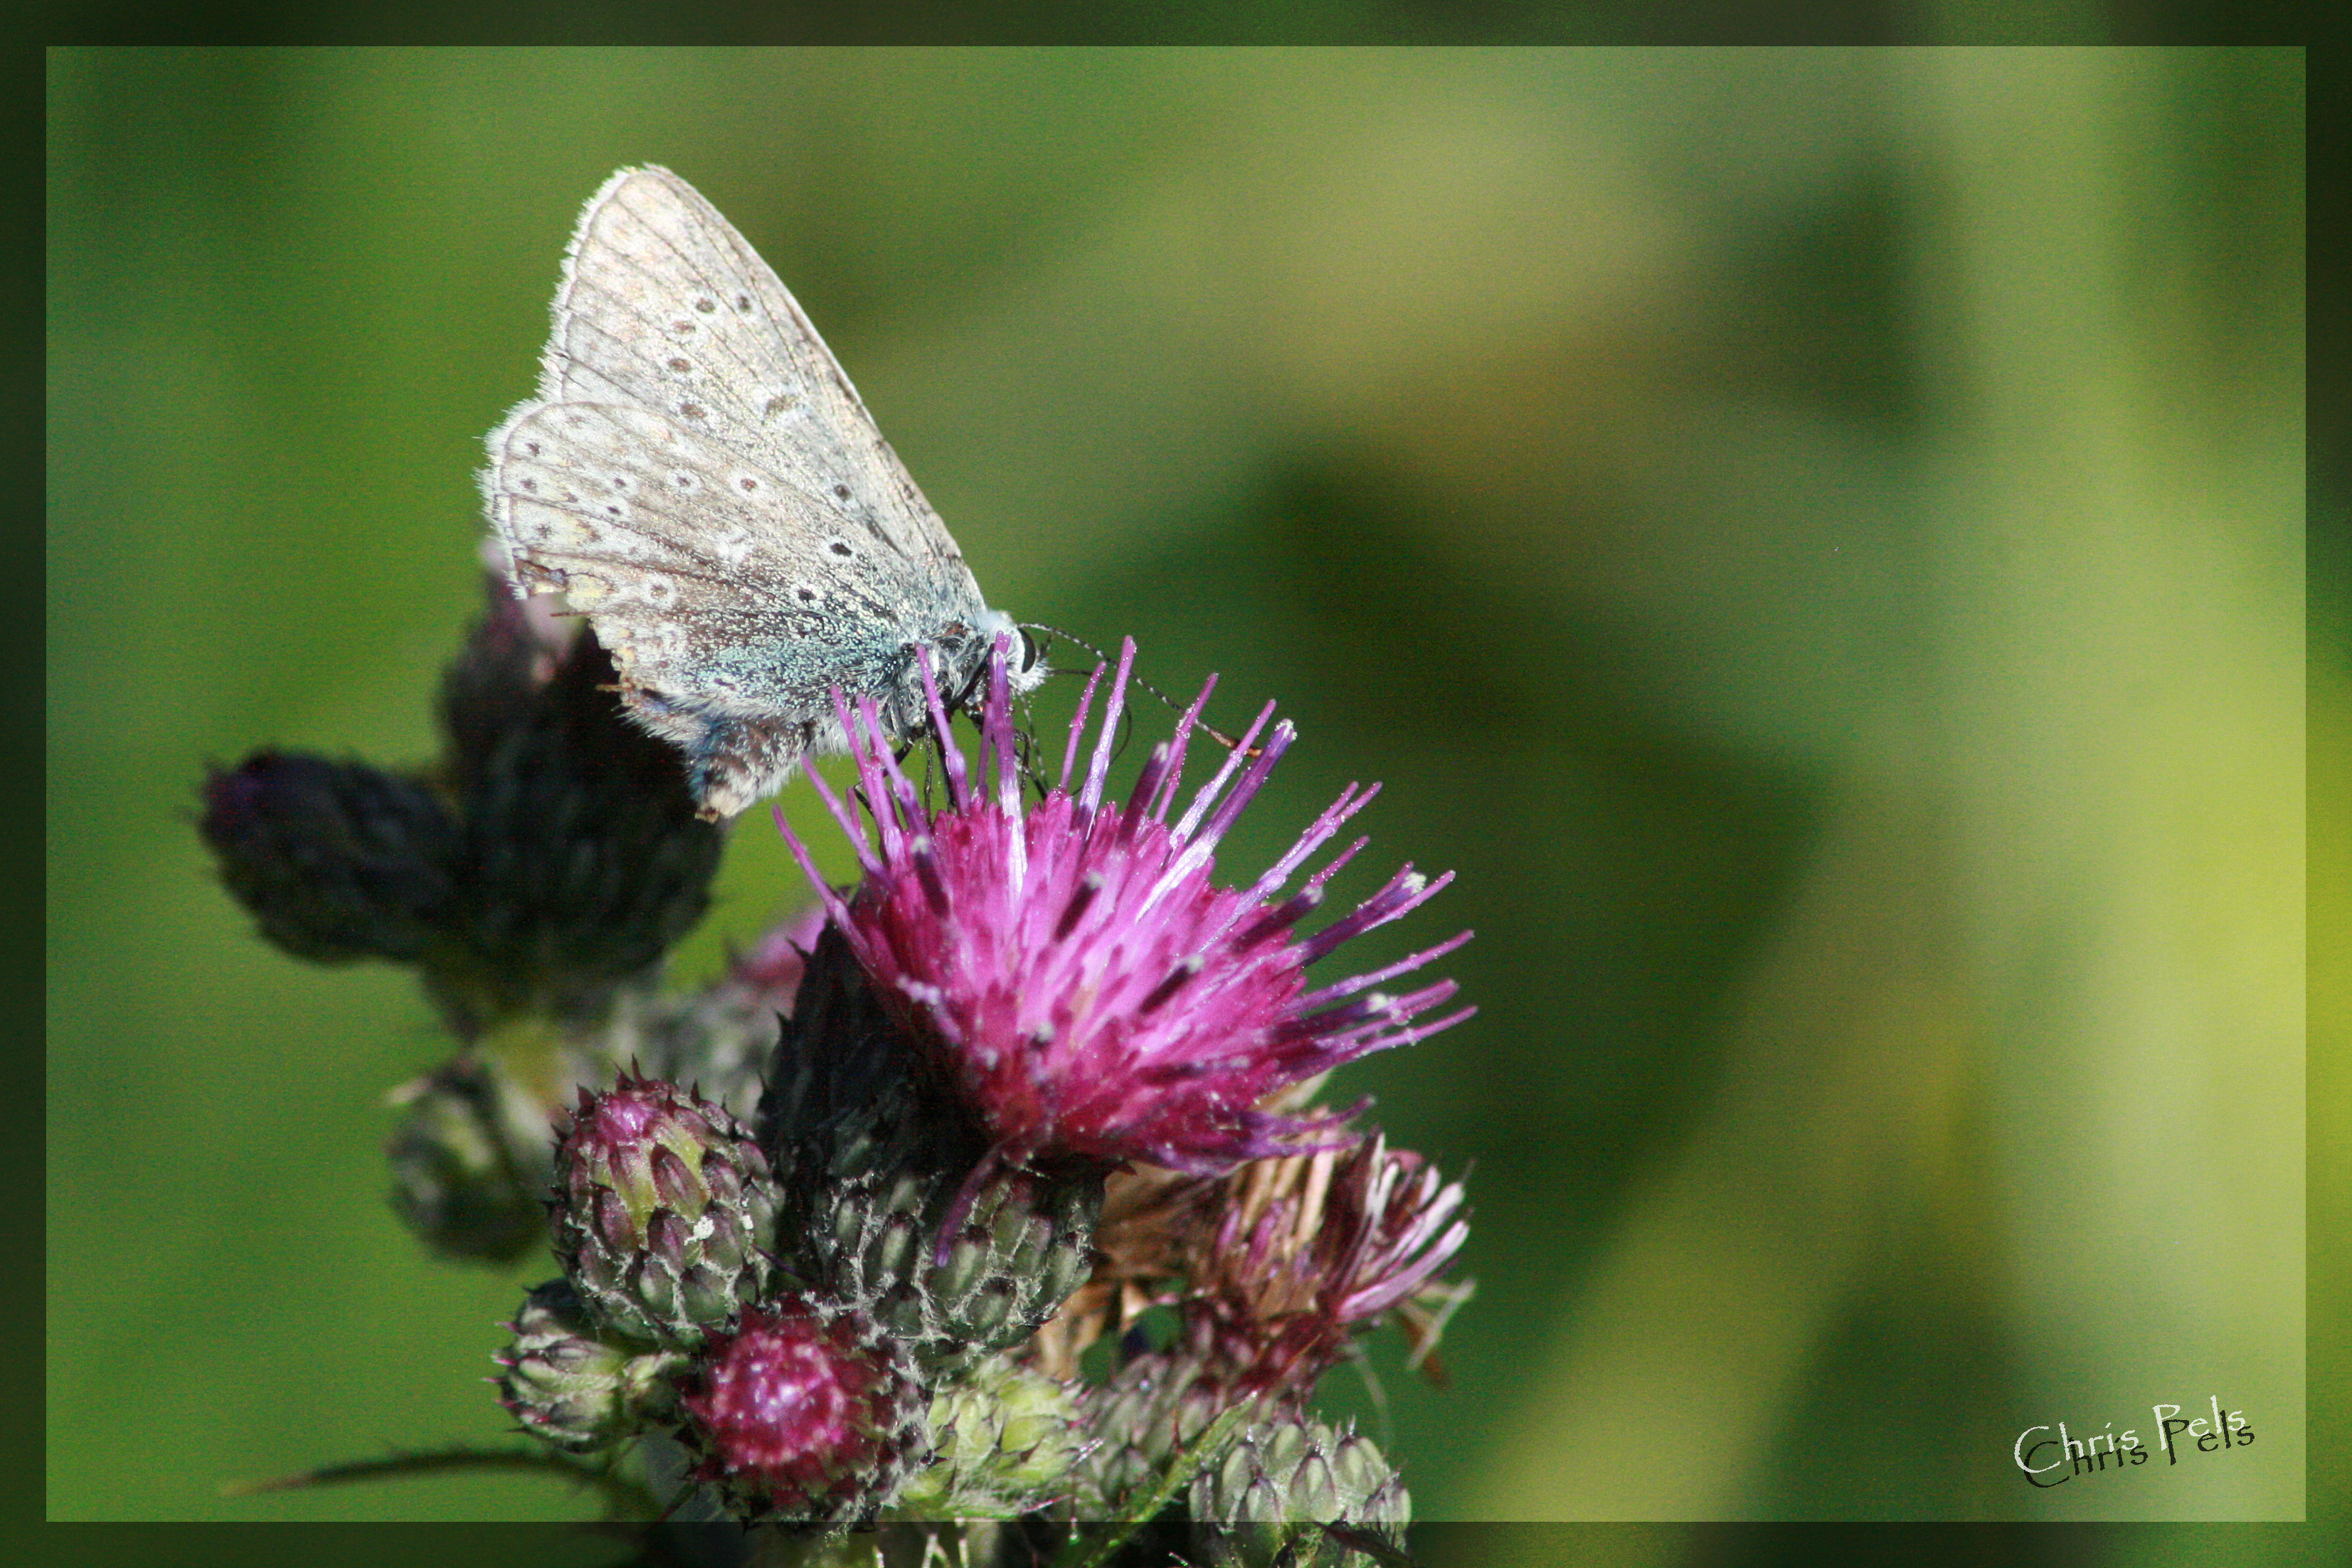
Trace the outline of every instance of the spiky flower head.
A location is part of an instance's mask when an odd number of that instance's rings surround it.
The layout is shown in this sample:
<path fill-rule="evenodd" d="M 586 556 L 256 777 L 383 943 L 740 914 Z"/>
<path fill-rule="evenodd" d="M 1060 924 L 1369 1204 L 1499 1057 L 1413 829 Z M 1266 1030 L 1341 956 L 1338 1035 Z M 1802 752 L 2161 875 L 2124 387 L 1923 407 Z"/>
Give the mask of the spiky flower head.
<path fill-rule="evenodd" d="M 1237 1388 L 1305 1400 L 1322 1373 L 1345 1353 L 1357 1329 L 1399 1308 L 1425 1290 L 1458 1253 L 1469 1231 L 1459 1213 L 1465 1192 L 1414 1152 L 1390 1149 L 1378 1132 L 1348 1147 L 1255 1163 L 1230 1179 L 1231 1197 L 1214 1237 L 1187 1265 L 1193 1293 L 1185 1304 L 1189 1328 L 1208 1365 Z"/>
<path fill-rule="evenodd" d="M 1131 1356 L 1108 1380 L 1081 1394 L 1089 1429 L 1099 1440 L 1081 1467 L 1087 1480 L 1114 1510 L 1137 1497 L 1227 1408 L 1247 1404 L 1266 1430 L 1297 1421 L 1321 1374 L 1347 1352 L 1359 1329 L 1432 1297 L 1438 1304 L 1419 1320 L 1407 1319 L 1419 1358 L 1433 1342 L 1443 1317 L 1469 1289 L 1436 1282 L 1466 1237 L 1460 1184 L 1444 1183 L 1426 1162 L 1370 1134 L 1346 1148 L 1255 1161 L 1222 1179 L 1184 1179 L 1146 1171 L 1118 1177 L 1100 1230 L 1107 1253 L 1096 1278 L 1039 1342 L 1045 1365 L 1067 1364 L 1071 1342 L 1129 1318 L 1137 1304 L 1174 1299 L 1182 1324 L 1174 1343 Z"/>
<path fill-rule="evenodd" d="M 653 1342 L 693 1346 L 710 1331 L 733 1324 L 743 1307 L 765 1295 L 774 1273 L 765 1247 L 781 1198 L 765 1158 L 750 1134 L 726 1110 L 667 1082 L 625 1075 L 602 1094 L 583 1089 L 578 1109 L 557 1143 L 557 1197 L 552 1207 L 557 1258 L 599 1322 L 612 1331 Z"/>
<path fill-rule="evenodd" d="M 934 812 L 898 767 L 877 713 L 843 714 L 875 834 L 818 779 L 817 787 L 858 850 L 866 879 L 848 898 L 826 889 L 803 845 L 783 831 L 877 991 L 984 1122 L 999 1161 L 1149 1162 L 1184 1172 L 1218 1173 L 1245 1159 L 1286 1152 L 1329 1131 L 1336 1117 L 1295 1118 L 1261 1108 L 1268 1095 L 1349 1059 L 1421 1038 L 1469 1013 L 1420 1021 L 1456 989 L 1444 981 L 1398 996 L 1376 988 L 1454 948 L 1469 932 L 1370 973 L 1309 990 L 1303 971 L 1349 937 L 1408 913 L 1443 886 L 1404 868 L 1348 916 L 1305 939 L 1292 933 L 1353 847 L 1307 878 L 1299 892 L 1277 900 L 1281 889 L 1375 792 L 1350 786 L 1264 875 L 1244 889 L 1213 884 L 1213 851 L 1292 742 L 1292 727 L 1263 711 L 1215 774 L 1172 819 L 1186 750 L 1210 688 L 1184 712 L 1172 739 L 1154 747 L 1127 802 L 1106 801 L 1108 768 L 1135 650 L 1126 643 L 1084 775 L 1076 761 L 1102 669 L 1089 681 L 1070 731 L 1059 784 L 1024 808 L 1002 646 L 992 662 L 978 765 L 967 764 L 934 689 L 930 696 L 947 774 L 948 804 Z"/>
<path fill-rule="evenodd" d="M 854 1310 L 792 1295 L 743 1314 L 740 1327 L 708 1342 L 681 1402 L 688 1417 L 684 1434 L 699 1458 L 696 1474 L 718 1488 L 738 1517 L 833 1523 L 869 1518 L 896 1491 L 910 1465 L 922 1458 L 924 1397 L 905 1350 Z"/>

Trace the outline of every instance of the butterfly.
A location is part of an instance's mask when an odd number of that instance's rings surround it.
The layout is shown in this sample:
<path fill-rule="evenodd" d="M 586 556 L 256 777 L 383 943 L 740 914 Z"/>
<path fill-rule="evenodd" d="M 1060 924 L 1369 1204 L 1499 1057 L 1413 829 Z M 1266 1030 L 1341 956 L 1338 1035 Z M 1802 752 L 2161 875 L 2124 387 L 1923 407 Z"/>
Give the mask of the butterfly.
<path fill-rule="evenodd" d="M 617 171 L 586 204 L 565 257 L 538 391 L 489 434 L 481 489 L 517 593 L 560 592 L 612 655 L 627 715 L 681 751 L 701 816 L 724 820 L 781 787 L 803 755 L 848 748 L 830 693 L 871 699 L 893 736 L 917 737 L 929 727 L 922 661 L 950 706 L 974 693 L 992 647 L 1006 638 L 1008 679 L 1016 694 L 1035 687 L 1047 670 L 1011 617 L 988 606 L 957 545 L 877 428 L 851 384 L 785 287 L 735 228 L 691 186 L 667 169 L 647 165 Z"/>

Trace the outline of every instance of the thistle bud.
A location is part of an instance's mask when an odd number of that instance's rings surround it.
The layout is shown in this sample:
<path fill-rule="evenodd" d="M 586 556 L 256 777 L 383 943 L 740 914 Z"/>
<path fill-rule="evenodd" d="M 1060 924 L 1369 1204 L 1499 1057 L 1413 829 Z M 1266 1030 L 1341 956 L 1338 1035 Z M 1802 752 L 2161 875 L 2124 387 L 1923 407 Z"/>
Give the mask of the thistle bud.
<path fill-rule="evenodd" d="M 705 911 L 723 843 L 715 826 L 698 819 L 677 750 L 623 718 L 611 658 L 587 630 L 551 646 L 499 573 L 486 575 L 487 613 L 444 679 L 440 718 L 448 741 L 444 764 L 461 830 L 453 865 L 462 893 L 449 914 L 446 956 L 427 967 L 427 984 L 462 1034 L 525 1012 L 578 1019 L 599 1016 L 614 988 L 648 972 Z"/>
<path fill-rule="evenodd" d="M 1066 1490 L 1083 1443 L 1077 1410 L 1069 1388 L 999 1354 L 981 1362 L 965 1379 L 937 1390 L 927 1413 L 931 1462 L 911 1477 L 895 1504 L 903 1515 L 919 1519 L 1013 1519 Z"/>
<path fill-rule="evenodd" d="M 1340 1524 L 1400 1547 L 1411 1506 L 1403 1485 L 1369 1439 L 1287 1410 L 1242 1428 L 1229 1447 L 1192 1482 L 1190 1510 L 1202 1553 L 1221 1568 L 1271 1568 L 1278 1562 L 1295 1568 L 1340 1568 L 1353 1559 L 1369 1563 L 1369 1556 L 1323 1527 Z"/>
<path fill-rule="evenodd" d="M 557 1256 L 598 1324 L 614 1333 L 651 1342 L 692 1347 L 713 1331 L 731 1326 L 744 1308 L 768 1292 L 774 1270 L 762 1247 L 772 1234 L 779 1194 L 764 1157 L 743 1127 L 722 1108 L 662 1081 L 625 1076 L 601 1095 L 585 1091 L 556 1152 L 555 1246 Z"/>
<path fill-rule="evenodd" d="M 743 1313 L 739 1329 L 711 1337 L 680 1401 L 687 1415 L 683 1435 L 698 1459 L 695 1474 L 713 1486 L 737 1518 L 835 1524 L 869 1520 L 891 1497 L 922 1452 L 924 1398 L 907 1352 L 861 1312 L 792 1296 Z"/>
<path fill-rule="evenodd" d="M 1196 1443 L 1234 1399 L 1233 1393 L 1202 1373 L 1199 1361 L 1180 1352 L 1162 1352 L 1136 1356 L 1106 1384 L 1087 1388 L 1080 1398 L 1087 1428 L 1097 1441 L 1082 1464 L 1082 1479 L 1117 1517 L 1133 1499 L 1150 1491 L 1177 1457 Z"/>
<path fill-rule="evenodd" d="M 458 829 L 439 797 L 422 782 L 357 763 L 338 763 L 312 755 L 266 751 L 253 754 L 232 771 L 215 771 L 205 784 L 200 832 L 216 857 L 225 885 L 255 918 L 262 936 L 295 957 L 335 964 L 370 957 L 421 963 L 434 947 L 457 897 L 451 873 Z"/>
<path fill-rule="evenodd" d="M 462 1260 L 497 1263 L 512 1262 L 544 1237 L 546 1215 L 541 1182 L 520 1172 L 502 1130 L 502 1120 L 490 1069 L 478 1058 L 462 1057 L 398 1092 L 409 1108 L 406 1119 L 386 1150 L 394 1178 L 392 1205 L 404 1222 L 435 1252 Z"/>
<path fill-rule="evenodd" d="M 1103 1195 L 1100 1175 L 1070 1175 L 998 1167 L 973 1175 L 974 1166 L 946 1159 L 919 1096 L 893 1092 L 838 1136 L 829 1160 L 813 1171 L 806 1248 L 827 1289 L 866 1310 L 911 1345 L 927 1370 L 950 1374 L 1027 1338 L 1088 1278 L 1093 1263 L 1090 1233 Z"/>
<path fill-rule="evenodd" d="M 510 1328 L 516 1335 L 513 1344 L 495 1360 L 506 1370 L 499 1379 L 500 1403 L 533 1435 L 572 1452 L 593 1452 L 635 1432 L 646 1421 L 668 1415 L 676 1401 L 670 1378 L 687 1365 L 684 1356 L 671 1352 L 640 1352 L 597 1336 L 584 1304 L 568 1281 L 557 1280 L 532 1289 Z"/>

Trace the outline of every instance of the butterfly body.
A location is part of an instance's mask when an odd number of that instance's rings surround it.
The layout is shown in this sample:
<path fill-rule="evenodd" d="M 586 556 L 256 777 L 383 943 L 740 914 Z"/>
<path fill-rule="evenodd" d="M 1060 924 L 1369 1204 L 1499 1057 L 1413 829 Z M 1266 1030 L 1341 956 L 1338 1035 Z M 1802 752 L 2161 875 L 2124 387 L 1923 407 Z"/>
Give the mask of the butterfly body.
<path fill-rule="evenodd" d="M 1011 637 L 1016 690 L 1041 680 L 1009 616 L 988 607 L 957 546 L 877 430 L 845 374 L 776 276 L 708 201 L 666 169 L 621 170 L 587 203 L 567 255 L 538 392 L 490 434 L 482 489 L 518 592 L 560 591 L 612 653 L 629 715 L 680 749 L 705 816 L 729 817 L 780 786 L 803 754 L 845 749 L 830 692 L 872 699 L 894 734 L 918 735 L 929 722 L 919 658 L 950 701 L 971 689 L 998 637 Z"/>

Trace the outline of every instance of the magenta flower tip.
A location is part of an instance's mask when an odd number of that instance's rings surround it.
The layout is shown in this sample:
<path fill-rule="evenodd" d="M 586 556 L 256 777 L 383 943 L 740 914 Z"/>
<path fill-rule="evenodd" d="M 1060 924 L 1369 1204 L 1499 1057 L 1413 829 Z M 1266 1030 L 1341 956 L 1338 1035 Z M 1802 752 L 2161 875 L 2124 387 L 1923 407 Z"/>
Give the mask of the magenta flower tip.
<path fill-rule="evenodd" d="M 1297 733 L 1267 706 L 1174 818 L 1185 757 L 1210 686 L 1184 710 L 1171 739 L 1153 747 L 1125 800 L 1109 798 L 1109 766 L 1136 653 L 1129 638 L 1106 689 L 1098 668 L 1079 699 L 1057 784 L 1024 806 L 1003 646 L 992 663 L 973 757 L 950 738 L 944 707 L 928 686 L 948 782 L 946 804 L 929 809 L 899 766 L 870 702 L 841 715 L 858 775 L 863 815 L 818 782 L 821 795 L 861 855 L 866 879 L 848 897 L 819 886 L 829 912 L 878 991 L 978 1115 L 1004 1161 L 1149 1162 L 1194 1173 L 1219 1173 L 1244 1160 L 1330 1144 L 1341 1117 L 1281 1115 L 1257 1109 L 1269 1095 L 1358 1057 L 1418 1039 L 1468 1015 L 1419 1021 L 1454 993 L 1449 981 L 1402 995 L 1358 994 L 1454 951 L 1467 932 L 1373 973 L 1307 991 L 1303 971 L 1351 937 L 1409 913 L 1451 880 L 1403 869 L 1349 914 L 1308 937 L 1293 928 L 1319 903 L 1326 880 L 1363 845 L 1360 838 L 1285 899 L 1280 890 L 1377 791 L 1350 785 L 1262 876 L 1242 889 L 1213 884 L 1213 848 L 1258 793 Z M 784 837 L 814 882 L 814 861 L 787 826 Z M 1105 699 L 1087 749 L 1088 718 L 1098 690 Z"/>

